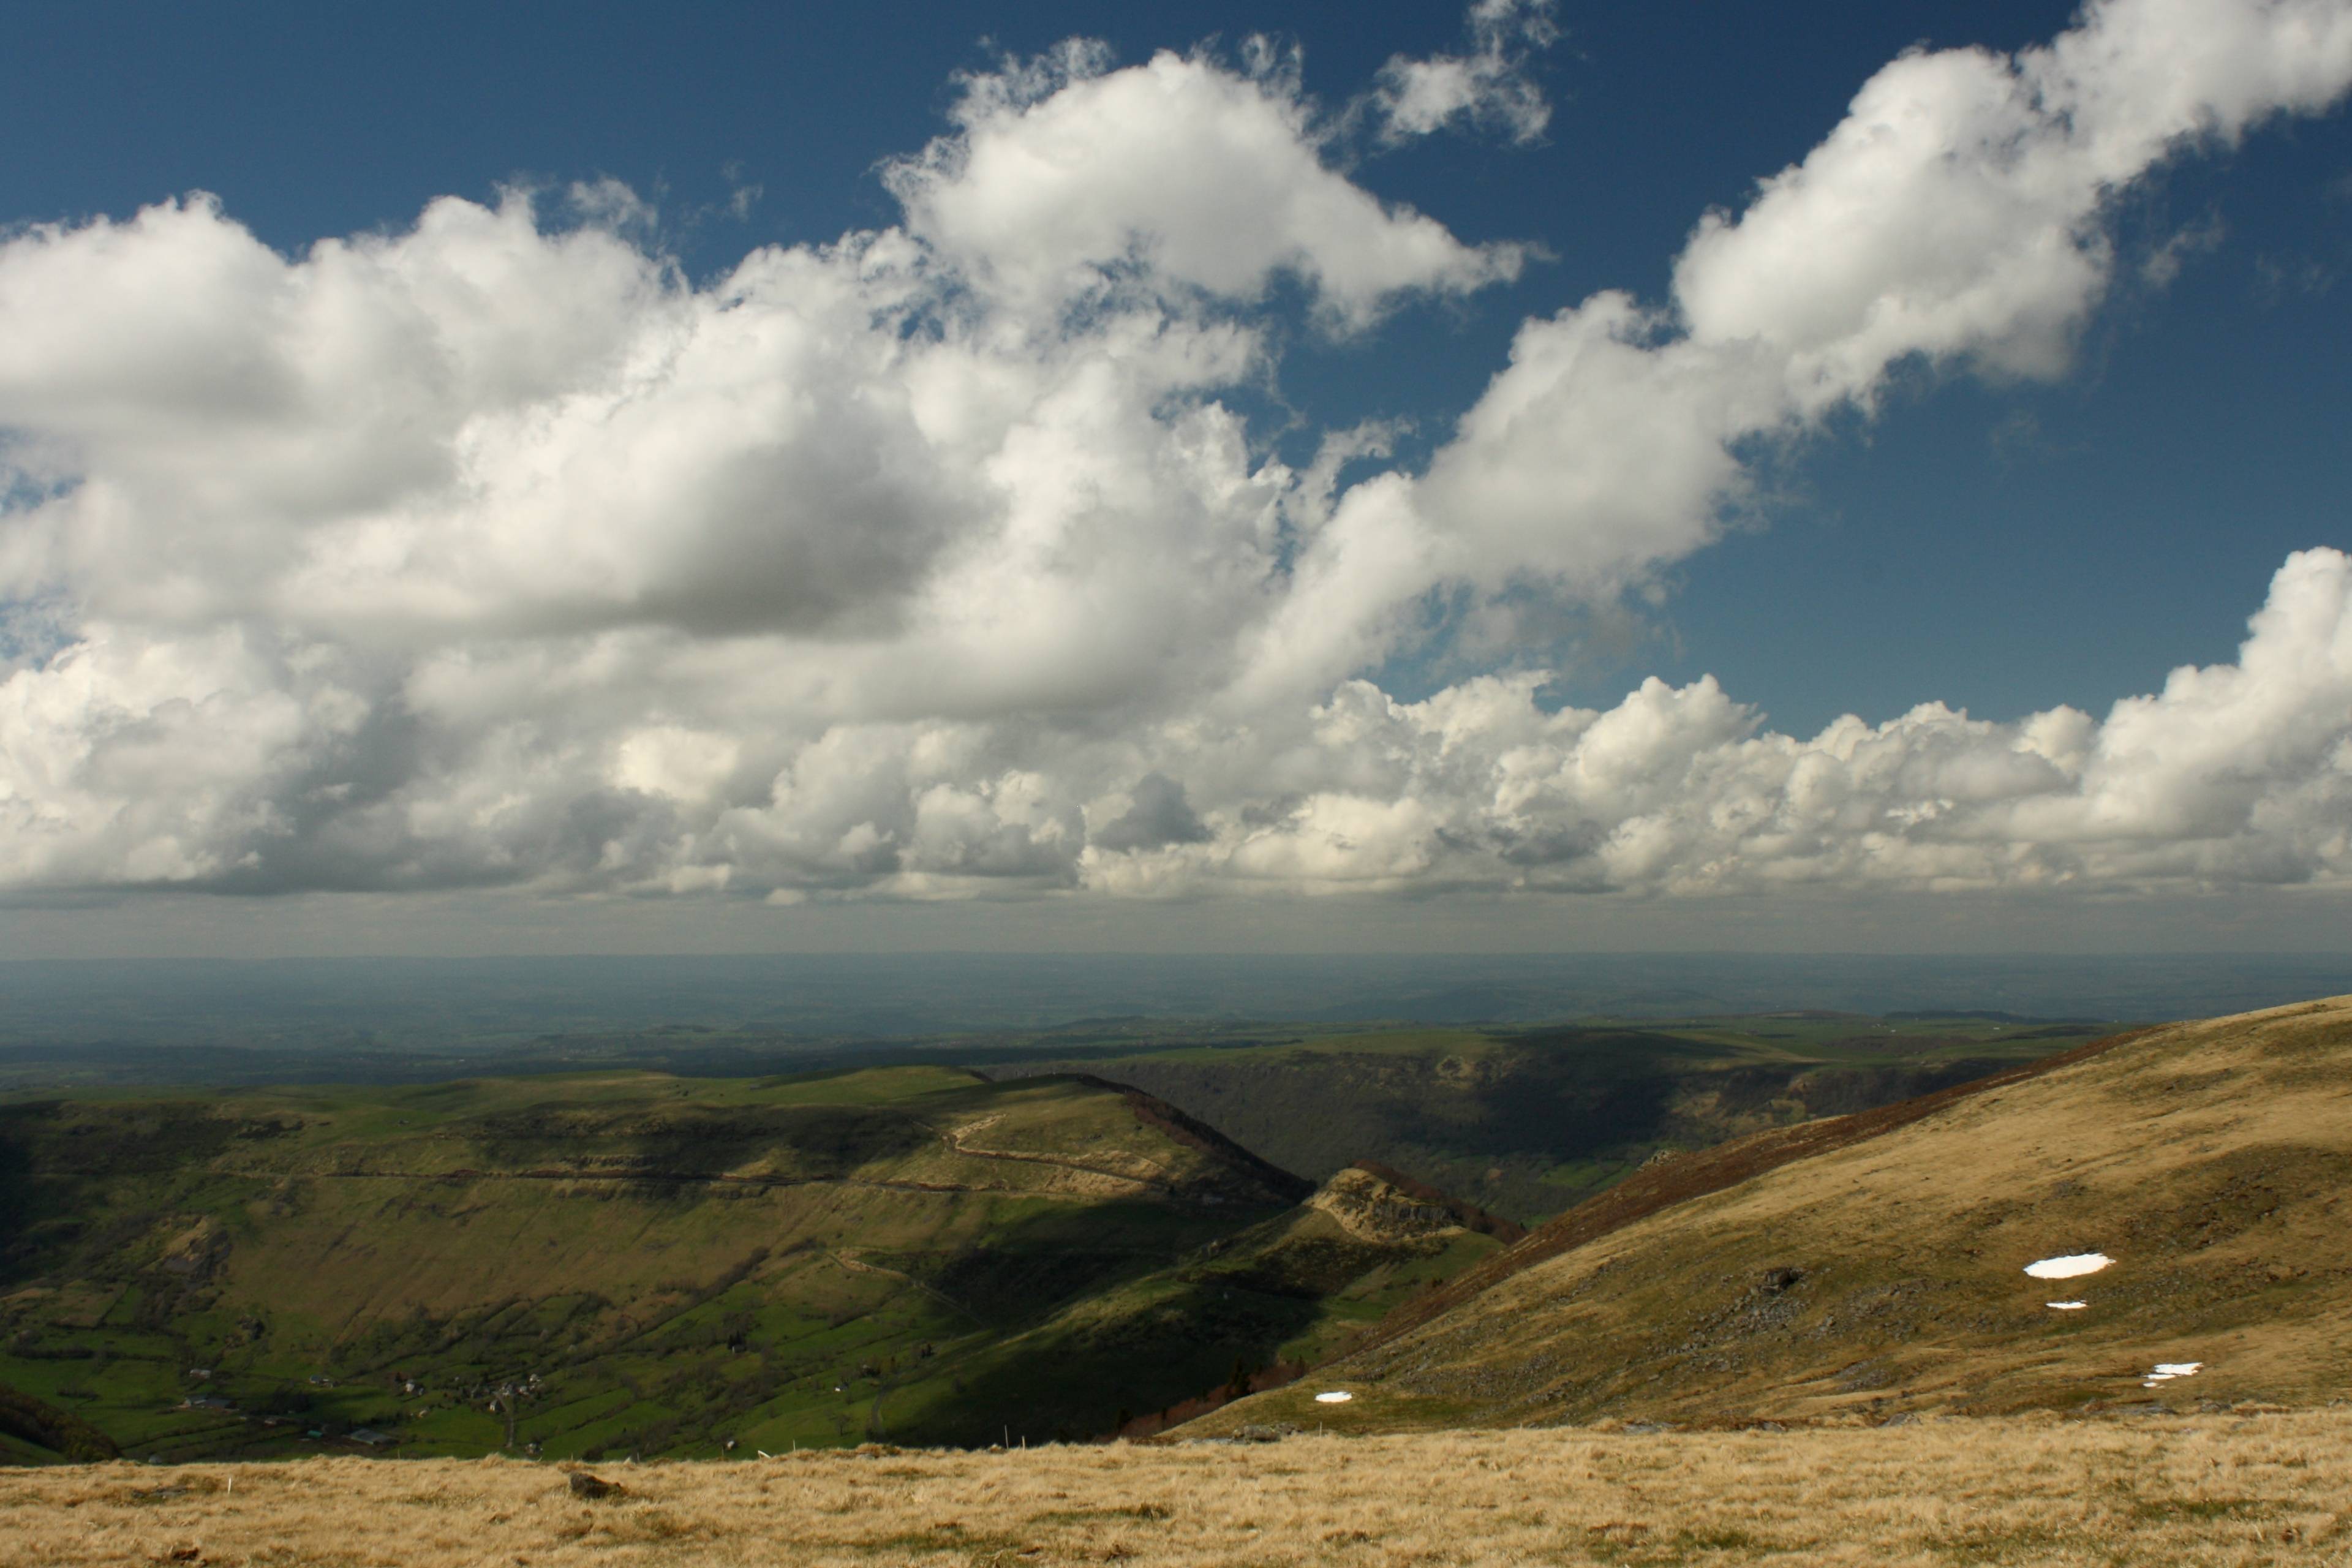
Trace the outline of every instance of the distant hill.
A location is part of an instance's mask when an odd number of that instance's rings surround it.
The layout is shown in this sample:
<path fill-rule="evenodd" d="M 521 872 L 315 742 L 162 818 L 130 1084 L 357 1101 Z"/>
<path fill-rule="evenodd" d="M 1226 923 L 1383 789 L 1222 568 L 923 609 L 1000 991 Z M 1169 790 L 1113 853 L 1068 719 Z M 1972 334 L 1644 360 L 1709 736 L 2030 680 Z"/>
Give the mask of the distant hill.
<path fill-rule="evenodd" d="M 1211 1123 L 1282 1166 L 1318 1181 L 1367 1158 L 1526 1222 L 1554 1215 L 1621 1179 L 1662 1152 L 1692 1151 L 1768 1128 L 1878 1106 L 1974 1079 L 2105 1033 L 2091 1026 L 1917 1013 L 1899 1020 L 1824 1013 L 1519 1028 L 1268 1031 L 1250 1041 L 1172 1037 L 1158 1049 L 1142 1043 L 1095 1057 L 1054 1058 L 1051 1039 L 1035 1041 L 1036 1062 L 990 1062 L 982 1069 L 998 1078 L 1085 1069 L 1137 1087 Z"/>
<path fill-rule="evenodd" d="M 261 1089 L 204 1095 L 119 1093 L 0 1106 L 0 1378 L 144 1458 L 385 1447 L 404 1453 L 703 1454 L 890 1439 L 955 1443 L 1097 1435 L 1326 1341 L 1326 1320 L 1353 1329 L 1500 1244 L 1461 1229 L 1320 1247 L 1312 1186 L 1137 1090 L 1072 1076 L 994 1084 L 944 1068 L 907 1068 L 770 1079 L 682 1079 L 635 1072 L 456 1081 L 418 1088 Z"/>
<path fill-rule="evenodd" d="M 2344 1247 L 2352 1184 L 2352 997 L 2148 1030 L 1914 1104 L 1762 1134 L 1662 1164 L 1556 1219 L 1442 1292 L 1400 1310 L 1364 1351 L 1316 1370 L 1309 1383 L 1231 1405 L 1187 1430 L 1309 1417 L 1367 1430 L 1626 1419 L 1710 1423 L 2256 1400 L 2313 1405 L 2352 1394 L 2352 1264 Z M 2113 1259 L 2092 1273 L 2040 1280 L 2023 1271 L 2037 1260 L 2090 1253 Z M 1307 1404 L 1310 1390 L 1352 1392 L 1344 1406 Z M 2158 1367 L 2195 1367 L 2188 1375 L 2151 1378 Z"/>

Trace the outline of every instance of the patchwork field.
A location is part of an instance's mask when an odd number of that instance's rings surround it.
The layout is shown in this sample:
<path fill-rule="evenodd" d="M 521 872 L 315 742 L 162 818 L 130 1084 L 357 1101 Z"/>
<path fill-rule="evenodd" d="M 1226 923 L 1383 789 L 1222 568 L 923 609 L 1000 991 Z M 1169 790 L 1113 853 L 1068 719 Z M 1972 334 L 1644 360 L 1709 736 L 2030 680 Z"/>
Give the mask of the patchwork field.
<path fill-rule="evenodd" d="M 1879 1568 L 1947 1568 L 1955 1563 L 2257 1565 L 2342 1563 L 2352 1542 L 2352 1411 L 2124 1419 L 1959 1418 L 1893 1426 L 1646 1434 L 1563 1429 L 1353 1438 L 1306 1436 L 1277 1443 L 1035 1447 L 1008 1452 L 832 1451 L 730 1462 L 604 1466 L 618 1493 L 585 1500 L 557 1466 L 513 1462 L 322 1460 L 157 1468 L 120 1464 L 0 1473 L 0 1561 L 27 1568 L 181 1563 L 235 1568 L 298 1563 L 323 1568 L 620 1568 L 668 1564 L 1004 1568 L 1115 1562 L 1140 1568 L 1276 1564 L 1853 1564 Z"/>
<path fill-rule="evenodd" d="M 393 1447 L 404 1455 L 692 1456 L 890 1439 L 941 1444 L 1102 1436 L 1285 1361 L 1312 1360 L 1430 1283 L 1490 1255 L 1503 1243 L 1358 1172 L 1321 1194 L 1143 1096 L 1068 1076 L 996 1085 L 949 1068 L 914 1067 L 769 1079 L 684 1079 L 631 1071 L 409 1087 L 103 1094 L 0 1106 L 0 1459 L 88 1456 L 89 1426 L 131 1456 L 173 1460 Z"/>

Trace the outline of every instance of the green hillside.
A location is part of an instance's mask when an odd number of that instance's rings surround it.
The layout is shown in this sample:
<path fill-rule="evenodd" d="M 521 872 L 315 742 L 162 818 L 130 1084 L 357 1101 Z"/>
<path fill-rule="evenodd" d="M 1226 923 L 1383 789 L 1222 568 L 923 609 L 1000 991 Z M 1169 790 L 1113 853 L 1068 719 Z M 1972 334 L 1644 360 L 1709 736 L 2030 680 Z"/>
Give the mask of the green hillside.
<path fill-rule="evenodd" d="M 1405 1292 L 1493 1250 L 1485 1236 L 1349 1233 L 1301 1183 L 1142 1094 L 1071 1076 L 995 1084 L 953 1069 L 917 1067 L 767 1080 L 685 1079 L 628 1072 L 393 1088 L 248 1090 L 205 1096 L 120 1093 L 0 1106 L 0 1380 L 88 1421 L 132 1455 L 276 1454 L 394 1437 L 401 1452 L 461 1454 L 537 1445 L 548 1456 L 744 1451 L 866 1441 L 973 1442 L 1103 1434 L 1129 1414 L 1162 1409 L 1381 1314 Z"/>
<path fill-rule="evenodd" d="M 1534 1218 L 1595 1193 L 1645 1191 L 1659 1156 L 1896 1098 L 2065 1045 L 2080 1032 L 1986 1020 L 1801 1016 L 1537 1030 L 1138 1031 L 992 1043 L 989 1076 L 938 1062 L 753 1078 L 688 1078 L 628 1068 L 401 1086 L 88 1092 L 0 1104 L 0 1379 L 142 1457 L 256 1456 L 370 1447 L 378 1433 L 401 1453 L 701 1454 L 889 1440 L 966 1444 L 1149 1431 L 1340 1352 L 1374 1326 L 1449 1300 L 1445 1282 L 1483 1277 L 1517 1227 L 1486 1210 Z M 1074 1060 L 1022 1063 L 1024 1050 L 1077 1047 Z"/>
<path fill-rule="evenodd" d="M 1196 1377 L 1182 1397 L 1150 1399 L 1123 1405 L 1117 1428 L 1130 1436 L 1148 1436 L 1255 1387 L 1278 1383 L 1341 1351 L 1407 1303 L 1496 1256 L 1520 1230 L 1440 1194 L 1400 1186 L 1394 1173 L 1359 1167 L 1341 1171 L 1303 1203 L 1210 1244 L 1175 1266 L 1076 1300 L 1005 1345 L 1005 1356 L 1021 1365 L 1032 1355 L 1053 1355 L 1071 1376 L 1113 1388 L 1130 1377 L 1127 1368 L 1210 1340 L 1236 1349 L 1230 1372 L 1209 1366 L 1194 1356 L 1186 1364 L 1221 1375 Z"/>
<path fill-rule="evenodd" d="M 104 1434 L 72 1414 L 0 1384 L 0 1455 L 16 1463 L 97 1462 L 120 1457 L 117 1447 Z"/>

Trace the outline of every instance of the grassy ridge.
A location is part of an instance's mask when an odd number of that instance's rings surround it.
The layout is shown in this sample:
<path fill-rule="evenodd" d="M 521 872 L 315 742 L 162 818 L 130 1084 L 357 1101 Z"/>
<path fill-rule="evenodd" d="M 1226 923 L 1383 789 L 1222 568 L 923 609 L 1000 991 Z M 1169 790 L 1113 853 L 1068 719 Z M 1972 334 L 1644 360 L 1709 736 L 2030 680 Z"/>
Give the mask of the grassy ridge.
<path fill-rule="evenodd" d="M 1307 1187 L 1169 1109 L 1122 1088 L 1064 1077 L 995 1085 L 954 1069 L 919 1067 L 761 1080 L 685 1080 L 630 1071 L 399 1088 L 247 1090 L 201 1098 L 118 1092 L 0 1107 L 0 1201 L 15 1221 L 0 1259 L 0 1377 L 91 1421 L 134 1454 L 282 1453 L 380 1430 L 410 1453 L 705 1454 L 854 1443 L 874 1436 L 939 1443 L 1087 1436 L 1190 1396 L 1343 1324 L 1376 1318 L 1409 1286 L 1395 1263 L 1479 1255 L 1421 1235 L 1322 1247 L 1322 1211 L 1292 1206 Z"/>
<path fill-rule="evenodd" d="M 1660 1167 L 1645 1183 L 1688 1188 L 1682 1200 L 1644 1206 L 1633 1184 L 1559 1218 L 1439 1299 L 1434 1312 L 1402 1311 L 1365 1350 L 1317 1373 L 1357 1394 L 1333 1423 L 1368 1430 L 1626 1418 L 1677 1422 L 1782 1421 L 2273 1400 L 2317 1404 L 2352 1392 L 2352 1275 L 2344 1259 L 2341 1199 L 2352 1184 L 2352 997 L 2150 1030 L 1969 1092 L 1749 1141 Z M 1279 1391 L 1218 1412 L 1198 1428 L 1320 1414 Z M 2114 1261 L 2085 1278 L 2043 1282 L 2021 1272 L 2035 1258 L 2097 1251 Z M 2195 1364 L 2190 1376 L 2150 1381 L 2158 1363 Z"/>
<path fill-rule="evenodd" d="M 1539 1028 L 1259 1031 L 1241 1038 L 1172 1039 L 1153 1049 L 1121 1047 L 1115 1057 L 1052 1057 L 1053 1040 L 1038 1039 L 1039 1061 L 988 1067 L 999 1078 L 1072 1070 L 1080 1065 L 1179 1106 L 1287 1169 L 1319 1181 L 1360 1160 L 1374 1160 L 1524 1222 L 1558 1213 L 1623 1179 L 1654 1155 L 1705 1147 L 1761 1130 L 1901 1100 L 2048 1055 L 2101 1032 L 2092 1026 L 1939 1015 L 1882 1019 L 1839 1014 L 1798 1014 L 1640 1025 L 1608 1021 Z"/>

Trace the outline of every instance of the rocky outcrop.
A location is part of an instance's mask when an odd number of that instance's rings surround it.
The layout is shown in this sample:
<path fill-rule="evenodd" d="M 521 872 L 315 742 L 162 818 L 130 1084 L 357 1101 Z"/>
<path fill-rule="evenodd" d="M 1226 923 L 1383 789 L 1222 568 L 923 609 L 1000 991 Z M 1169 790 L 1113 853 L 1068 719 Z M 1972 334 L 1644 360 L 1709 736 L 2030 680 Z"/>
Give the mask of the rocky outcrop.
<path fill-rule="evenodd" d="M 1444 1203 L 1427 1201 L 1360 1164 L 1339 1172 L 1307 1200 L 1308 1205 L 1328 1215 L 1351 1236 L 1371 1243 L 1393 1244 L 1439 1237 L 1465 1229 L 1458 1216 Z"/>

